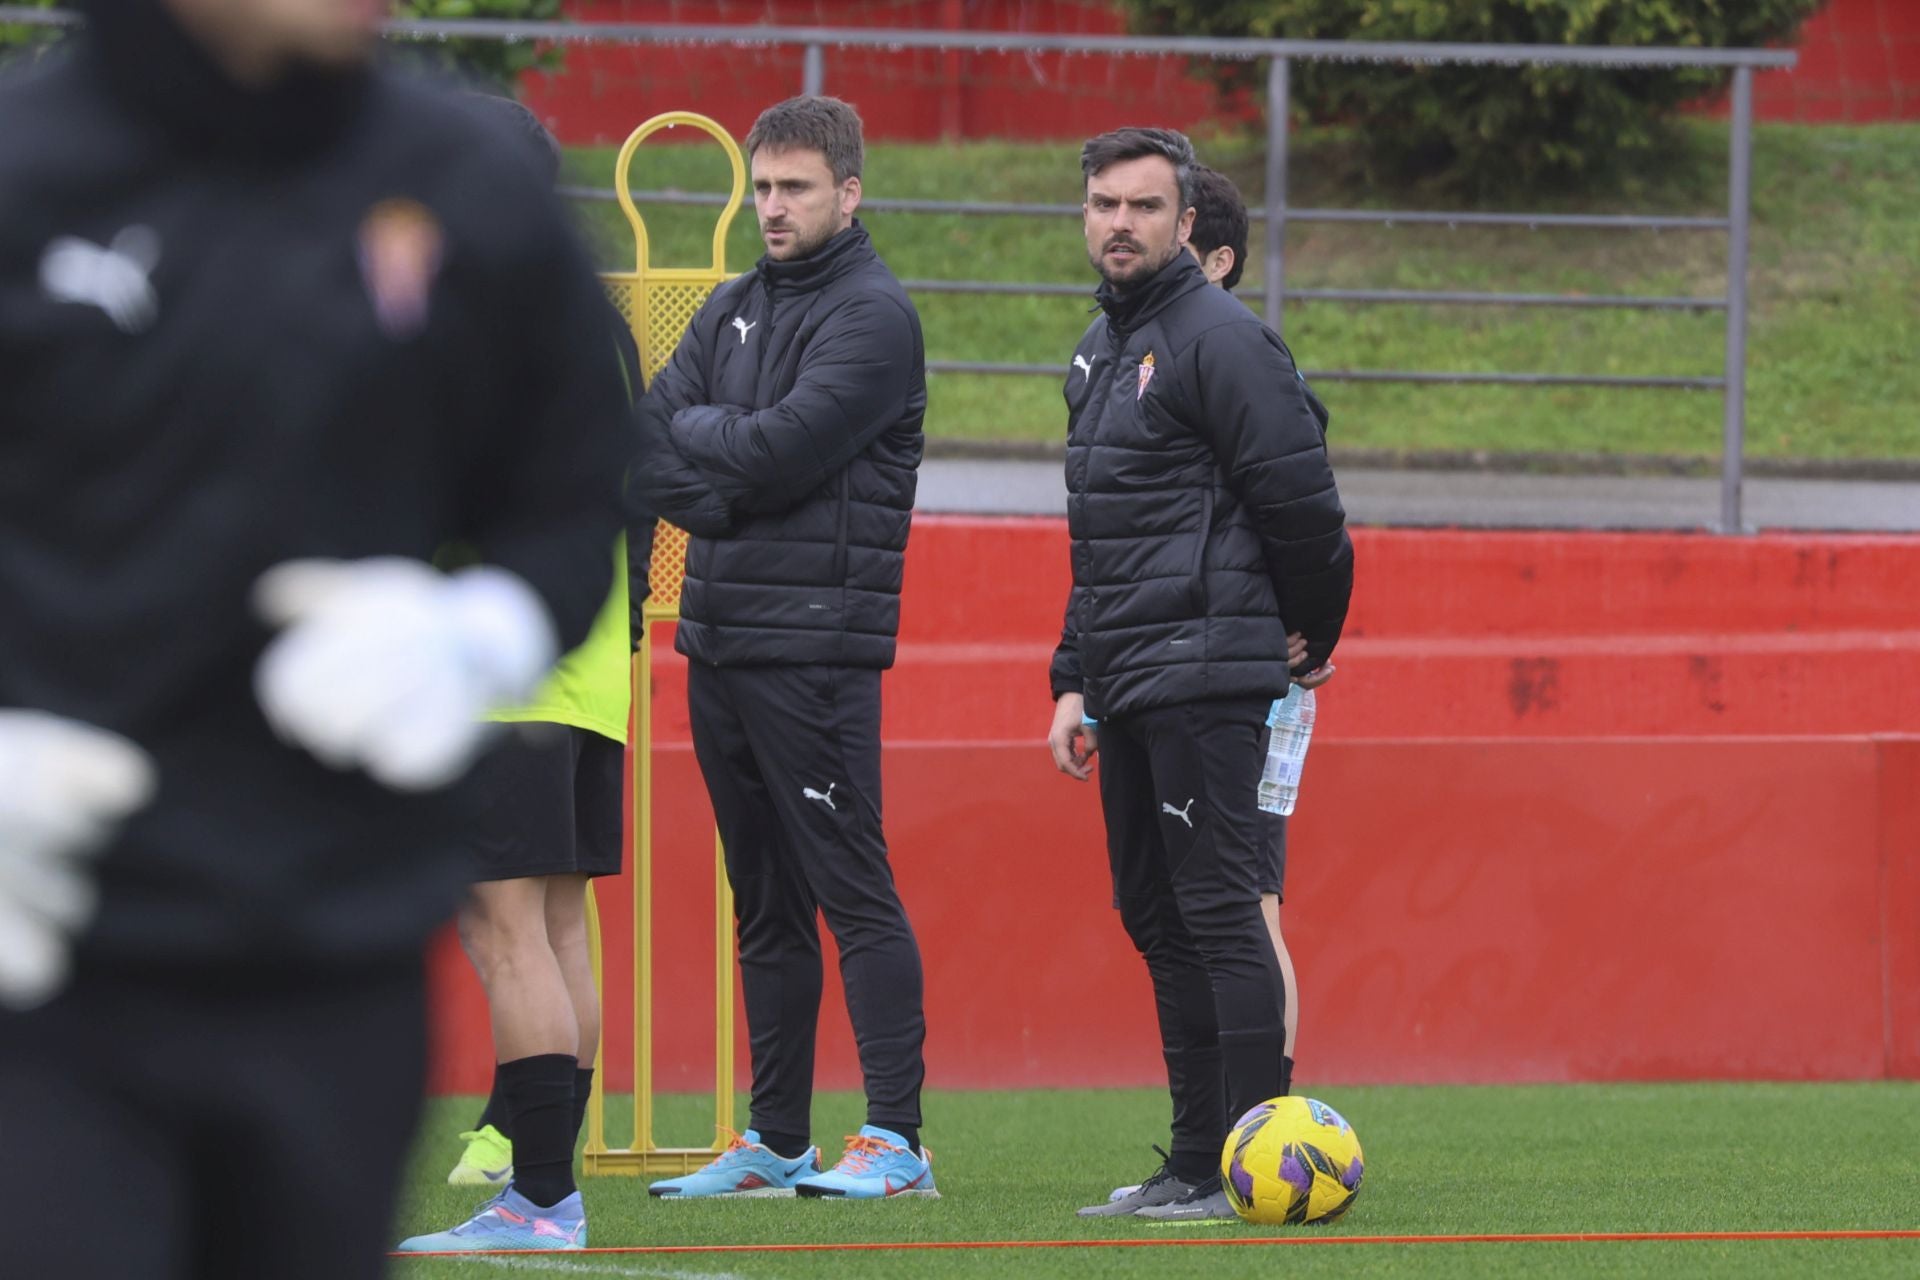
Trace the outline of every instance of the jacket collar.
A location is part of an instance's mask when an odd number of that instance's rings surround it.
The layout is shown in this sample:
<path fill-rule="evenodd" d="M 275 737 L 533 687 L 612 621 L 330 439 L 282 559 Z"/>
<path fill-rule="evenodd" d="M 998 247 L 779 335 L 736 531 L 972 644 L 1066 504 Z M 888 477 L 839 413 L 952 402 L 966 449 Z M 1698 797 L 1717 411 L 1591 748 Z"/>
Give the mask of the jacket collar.
<path fill-rule="evenodd" d="M 112 95 L 130 115 L 157 128 L 172 144 L 187 152 L 268 161 L 313 153 L 343 135 L 357 118 L 370 75 L 365 69 L 337 72 L 313 68 L 294 68 L 264 90 L 245 87 L 230 78 L 207 51 L 171 16 L 162 0 L 84 0 L 88 20 L 84 48 Z"/>
<path fill-rule="evenodd" d="M 1136 285 L 1121 289 L 1104 280 L 1096 292 L 1096 299 L 1114 328 L 1125 334 L 1139 329 L 1174 300 L 1201 287 L 1210 287 L 1205 274 L 1190 254 L 1181 250 L 1155 274 Z"/>
<path fill-rule="evenodd" d="M 804 258 L 779 262 L 763 255 L 756 266 L 767 289 L 804 293 L 818 290 L 872 261 L 876 256 L 867 231 L 856 217 L 851 226 L 833 237 L 816 252 Z"/>

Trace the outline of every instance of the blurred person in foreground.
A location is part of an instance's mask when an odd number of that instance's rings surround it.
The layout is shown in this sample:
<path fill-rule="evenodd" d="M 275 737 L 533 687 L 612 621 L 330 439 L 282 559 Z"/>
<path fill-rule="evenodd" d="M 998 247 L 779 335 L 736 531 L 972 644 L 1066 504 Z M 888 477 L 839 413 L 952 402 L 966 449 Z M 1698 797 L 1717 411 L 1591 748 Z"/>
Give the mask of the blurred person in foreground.
<path fill-rule="evenodd" d="M 419 1112 L 424 1060 L 422 945 L 464 888 L 469 796 L 452 788 L 486 738 L 485 711 L 525 700 L 562 650 L 580 642 L 608 590 L 629 410 L 607 349 L 605 300 L 560 207 L 522 154 L 452 100 L 369 67 L 382 5 L 361 0 L 96 0 L 69 47 L 0 91 L 0 414 L 0 1006 L 0 1198 L 34 1217 L 5 1247 L 8 1274 L 71 1277 L 373 1277 L 382 1273 L 400 1164 Z M 585 1225 L 562 1210 L 526 1247 L 578 1247 Z M 473 549 L 479 563 L 448 575 L 428 562 L 454 544 Z"/>
<path fill-rule="evenodd" d="M 692 533 L 676 645 L 688 658 L 688 694 L 695 750 L 711 797 L 733 890 L 753 1078 L 750 1129 L 706 1169 L 651 1184 L 654 1196 L 684 1199 L 752 1194 L 868 1199 L 938 1195 L 920 1136 L 925 1031 L 921 955 L 894 883 L 881 813 L 880 710 L 882 672 L 894 662 L 904 557 L 923 443 L 924 352 L 917 312 L 858 221 L 864 143 L 859 115 L 839 99 L 800 96 L 767 108 L 746 138 L 765 254 L 751 271 L 717 289 L 699 311 L 641 407 L 648 506 Z M 867 1096 L 867 1120 L 833 1169 L 822 1174 L 809 1132 L 821 983 L 820 914 L 834 934 Z"/>
<path fill-rule="evenodd" d="M 1170 1222 L 1233 1219 L 1217 1170 L 1231 1118 L 1288 1089 L 1281 971 L 1259 906 L 1263 840 L 1257 794 L 1267 713 L 1294 678 L 1324 666 L 1340 636 L 1352 584 L 1352 551 L 1320 427 L 1285 345 L 1185 252 L 1196 211 L 1195 156 L 1184 134 L 1134 127 L 1090 138 L 1082 150 L 1087 255 L 1104 280 L 1096 294 L 1102 310 L 1075 351 L 1065 389 L 1069 418 L 1066 470 L 1074 581 L 1050 675 L 1056 710 L 1048 741 L 1056 768 L 1084 782 L 1096 750 L 1114 891 L 1123 923 L 1152 977 L 1173 1106 L 1172 1149 L 1155 1175 L 1122 1199 L 1086 1210 Z M 1299 661 L 1287 650 L 1290 627 L 1306 641 Z"/>

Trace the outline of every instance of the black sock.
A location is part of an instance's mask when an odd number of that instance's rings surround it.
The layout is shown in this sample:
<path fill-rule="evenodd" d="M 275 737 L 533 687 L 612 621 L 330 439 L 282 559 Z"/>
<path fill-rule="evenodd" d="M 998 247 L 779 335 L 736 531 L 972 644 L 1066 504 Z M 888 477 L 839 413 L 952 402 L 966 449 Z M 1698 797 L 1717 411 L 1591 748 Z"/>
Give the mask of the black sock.
<path fill-rule="evenodd" d="M 511 1124 L 501 1085 L 499 1065 L 496 1064 L 490 1093 L 478 1122 L 474 1126 L 476 1130 L 491 1126 L 504 1137 L 511 1141 Z"/>
<path fill-rule="evenodd" d="M 914 1126 L 892 1125 L 878 1125 L 874 1127 L 886 1128 L 903 1138 L 909 1150 L 917 1156 L 921 1155 L 919 1129 Z"/>
<path fill-rule="evenodd" d="M 591 1094 L 594 1072 L 593 1067 L 580 1067 L 575 1071 L 573 1099 L 573 1135 L 576 1146 L 581 1134 Z"/>
<path fill-rule="evenodd" d="M 577 1059 L 572 1055 L 548 1053 L 501 1063 L 497 1070 L 514 1132 L 514 1189 L 539 1208 L 550 1208 L 574 1192 L 572 1127 Z"/>
<path fill-rule="evenodd" d="M 1219 1157 L 1205 1152 L 1184 1152 L 1176 1150 L 1167 1157 L 1166 1166 L 1170 1174 L 1181 1181 L 1198 1185 L 1218 1173 Z"/>
<path fill-rule="evenodd" d="M 1282 1056 L 1282 1068 L 1280 1096 L 1287 1096 L 1291 1094 L 1292 1079 L 1294 1067 L 1294 1059 L 1290 1056 Z"/>
<path fill-rule="evenodd" d="M 761 1145 L 783 1158 L 796 1159 L 808 1150 L 810 1143 L 807 1135 L 769 1131 L 762 1131 L 758 1134 Z"/>

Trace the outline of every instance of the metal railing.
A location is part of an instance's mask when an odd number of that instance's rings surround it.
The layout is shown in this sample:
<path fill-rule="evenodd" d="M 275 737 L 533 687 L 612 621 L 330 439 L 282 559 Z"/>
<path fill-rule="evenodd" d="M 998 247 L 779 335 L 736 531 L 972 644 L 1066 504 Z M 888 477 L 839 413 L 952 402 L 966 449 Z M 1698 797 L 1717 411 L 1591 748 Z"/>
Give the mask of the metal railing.
<path fill-rule="evenodd" d="M 1249 214 L 1263 228 L 1264 287 L 1243 292 L 1277 331 L 1284 326 L 1286 300 L 1361 305 L 1462 305 L 1720 311 L 1726 315 L 1723 367 L 1718 375 L 1678 376 L 1419 371 L 1380 369 L 1310 370 L 1315 379 L 1334 381 L 1719 390 L 1723 395 L 1720 529 L 1742 532 L 1753 90 L 1755 69 L 1793 67 L 1798 57 L 1792 50 L 1586 47 L 1170 37 L 743 25 L 584 24 L 474 20 L 387 23 L 388 34 L 411 39 L 477 38 L 516 41 L 728 46 L 746 49 L 801 48 L 801 92 L 826 91 L 828 49 L 1095 53 L 1267 61 L 1265 202 Z M 1718 217 L 1292 208 L 1287 198 L 1290 69 L 1294 59 L 1513 67 L 1528 64 L 1640 69 L 1717 67 L 1733 69 L 1726 213 Z M 1666 297 L 1388 289 L 1286 289 L 1285 240 L 1288 223 L 1336 223 L 1725 232 L 1727 288 L 1720 296 Z M 1075 217 L 1079 205 L 871 199 L 863 204 L 874 212 Z M 1085 297 L 1085 287 L 1058 283 L 912 279 L 903 283 L 914 293 Z M 929 360 L 930 372 L 1060 376 L 1055 364 Z M 675 192 L 634 192 L 635 200 L 668 204 L 720 204 L 722 198 Z M 65 23 L 71 15 L 0 6 L 0 22 Z M 612 190 L 568 188 L 574 198 L 613 200 Z"/>

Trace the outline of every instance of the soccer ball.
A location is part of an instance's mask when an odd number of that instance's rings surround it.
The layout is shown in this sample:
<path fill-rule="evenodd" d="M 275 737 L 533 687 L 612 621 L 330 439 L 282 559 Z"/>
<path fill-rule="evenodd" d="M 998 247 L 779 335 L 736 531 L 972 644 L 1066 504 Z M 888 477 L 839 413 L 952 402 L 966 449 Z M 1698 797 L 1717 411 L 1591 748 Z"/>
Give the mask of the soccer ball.
<path fill-rule="evenodd" d="M 1242 1116 L 1226 1141 L 1221 1164 L 1222 1181 L 1232 1206 L 1242 1219 L 1257 1224 L 1324 1224 L 1340 1219 L 1358 1195 L 1364 1171 L 1363 1153 L 1355 1131 L 1337 1111 L 1314 1099 L 1288 1096 L 1261 1103 Z"/>

